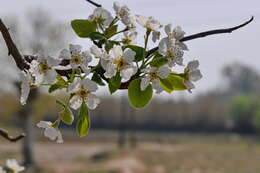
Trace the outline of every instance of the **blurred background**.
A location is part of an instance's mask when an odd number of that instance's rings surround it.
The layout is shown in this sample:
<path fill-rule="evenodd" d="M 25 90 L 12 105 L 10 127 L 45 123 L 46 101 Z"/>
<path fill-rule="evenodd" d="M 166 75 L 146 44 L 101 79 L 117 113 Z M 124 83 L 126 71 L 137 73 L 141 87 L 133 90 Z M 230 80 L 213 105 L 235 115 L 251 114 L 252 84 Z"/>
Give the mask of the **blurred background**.
<path fill-rule="evenodd" d="M 251 24 L 231 34 L 227 34 L 212 36 L 187 42 L 190 51 L 184 55 L 185 63 L 196 58 L 200 61 L 203 79 L 196 83 L 196 88 L 192 94 L 185 92 L 175 92 L 170 95 L 166 94 L 155 96 L 150 105 L 141 110 L 135 110 L 130 107 L 127 100 L 126 91 L 120 91 L 116 94 L 111 96 L 107 88 L 101 88 L 98 94 L 101 98 L 101 103 L 96 110 L 91 112 L 92 127 L 88 135 L 82 138 L 77 137 L 75 130 L 75 124 L 71 127 L 62 124 L 61 129 L 65 142 L 61 145 L 49 141 L 35 125 L 39 120 L 55 120 L 60 109 L 55 103 L 55 98 L 66 99 L 62 92 L 50 96 L 45 89 L 32 91 L 29 102 L 26 106 L 21 106 L 19 102 L 19 76 L 13 60 L 7 56 L 7 48 L 1 36 L 0 39 L 0 127 L 8 130 L 14 136 L 22 132 L 27 133 L 27 137 L 16 143 L 9 143 L 0 137 L 0 165 L 4 165 L 5 160 L 9 158 L 16 158 L 27 167 L 27 172 L 58 173 L 224 173 L 260 173 L 260 72 L 259 49 L 260 23 L 258 19 L 260 15 L 260 2 L 256 0 L 207 1 L 203 0 L 191 1 L 163 0 L 159 1 L 143 0 L 121 0 L 120 2 L 128 5 L 133 14 L 152 15 L 163 24 L 171 23 L 181 26 L 188 35 L 212 29 L 231 27 L 242 23 L 254 15 L 255 19 Z M 25 54 L 32 54 L 41 52 L 56 56 L 62 48 L 67 48 L 69 43 L 82 44 L 86 49 L 91 44 L 86 40 L 77 38 L 70 28 L 69 24 L 71 20 L 78 18 L 87 18 L 92 12 L 94 7 L 83 0 L 72 1 L 66 0 L 25 1 L 15 0 L 1 2 L 0 11 L 0 16 L 8 27 L 20 50 Z M 103 7 L 112 11 L 112 1 L 99 0 Z"/>

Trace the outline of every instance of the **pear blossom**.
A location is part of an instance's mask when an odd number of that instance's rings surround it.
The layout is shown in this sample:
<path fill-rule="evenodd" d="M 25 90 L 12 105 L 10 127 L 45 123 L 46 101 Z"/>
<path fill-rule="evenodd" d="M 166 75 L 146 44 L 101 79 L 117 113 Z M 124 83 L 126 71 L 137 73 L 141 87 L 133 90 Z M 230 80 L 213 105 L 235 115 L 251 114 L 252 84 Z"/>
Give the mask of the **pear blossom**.
<path fill-rule="evenodd" d="M 44 121 L 40 121 L 37 125 L 37 127 L 45 129 L 44 130 L 44 136 L 50 139 L 51 140 L 53 140 L 57 142 L 58 143 L 63 143 L 63 139 L 61 133 L 58 128 L 53 127 L 53 123 L 51 122 Z"/>
<path fill-rule="evenodd" d="M 107 54 L 107 52 L 103 49 L 105 48 L 100 48 L 95 45 L 94 45 L 90 48 L 90 52 L 94 55 L 94 57 L 100 60 L 101 65 L 103 68 L 104 70 L 106 67 L 109 62 L 109 54 Z"/>
<path fill-rule="evenodd" d="M 70 106 L 70 107 L 76 110 L 80 107 L 83 101 L 85 102 L 88 107 L 88 108 L 92 110 L 96 108 L 100 102 L 100 99 L 95 95 L 91 93 L 97 91 L 98 87 L 96 83 L 93 81 L 87 78 L 82 80 L 79 78 L 75 78 L 72 84 L 69 86 L 68 91 L 69 93 L 73 94 L 69 102 Z"/>
<path fill-rule="evenodd" d="M 175 45 L 175 40 L 171 40 L 167 38 L 163 38 L 159 43 L 159 53 L 164 56 L 168 59 L 168 64 L 171 68 L 172 67 L 176 64 L 181 65 L 182 67 L 183 63 L 183 58 L 182 58 L 184 54 L 183 49 L 182 51 L 181 47 L 176 44 Z"/>
<path fill-rule="evenodd" d="M 168 77 L 171 71 L 169 67 L 166 65 L 163 66 L 158 68 L 159 67 L 149 67 L 145 69 L 143 71 L 146 75 L 145 77 L 141 79 L 141 82 L 140 87 L 143 92 L 146 89 L 150 83 L 152 83 L 152 87 L 156 90 L 156 93 L 161 93 L 163 90 L 161 86 L 160 85 L 160 79 L 163 79 Z"/>
<path fill-rule="evenodd" d="M 71 65 L 72 69 L 75 69 L 79 67 L 83 70 L 84 73 L 89 74 L 90 72 L 90 67 L 89 69 L 88 65 L 92 60 L 92 56 L 90 52 L 88 51 L 81 51 L 82 47 L 80 45 L 76 45 L 70 44 L 69 46 L 69 50 L 65 49 L 63 49 L 60 53 L 59 57 L 60 59 L 69 60 Z"/>
<path fill-rule="evenodd" d="M 189 62 L 187 66 L 184 71 L 185 75 L 185 79 L 184 83 L 190 93 L 192 88 L 193 90 L 195 87 L 193 83 L 191 82 L 195 82 L 201 79 L 202 77 L 202 75 L 199 69 L 198 70 L 199 65 L 199 61 L 195 60 L 190 62 Z"/>
<path fill-rule="evenodd" d="M 137 23 L 138 23 L 142 26 L 148 30 L 153 31 L 157 31 L 161 26 L 160 22 L 155 19 L 151 16 L 149 17 L 138 15 L 136 15 L 136 19 Z"/>
<path fill-rule="evenodd" d="M 119 2 L 114 2 L 113 7 L 116 13 L 117 18 L 119 18 L 122 22 L 124 24 L 128 27 L 130 28 L 134 28 L 135 26 L 134 20 L 135 21 L 133 16 L 131 16 L 130 11 L 130 9 L 125 5 L 121 6 Z"/>
<path fill-rule="evenodd" d="M 24 170 L 26 168 L 24 167 L 19 165 L 15 159 L 7 159 L 6 164 L 8 169 L 9 169 L 14 173 L 18 173 Z"/>
<path fill-rule="evenodd" d="M 3 169 L 4 168 L 0 166 L 0 173 L 5 173 L 7 172 Z"/>
<path fill-rule="evenodd" d="M 110 24 L 113 20 L 113 18 L 110 12 L 107 10 L 101 7 L 97 7 L 94 11 L 92 15 L 89 16 L 89 20 L 95 21 L 97 23 L 104 26 L 109 26 Z"/>
<path fill-rule="evenodd" d="M 123 39 L 122 37 L 122 42 L 125 44 L 131 45 L 135 44 L 135 42 L 138 32 L 137 34 L 136 30 L 132 29 L 132 30 L 127 31 L 123 33 L 124 35 Z"/>
<path fill-rule="evenodd" d="M 29 95 L 30 91 L 30 85 L 32 80 L 31 75 L 29 72 L 23 72 L 25 71 L 21 72 L 21 90 L 20 103 L 23 105 L 25 105 Z"/>
<path fill-rule="evenodd" d="M 136 53 L 130 49 L 128 48 L 123 51 L 121 46 L 115 46 L 110 50 L 109 54 L 111 58 L 110 57 L 110 62 L 107 64 L 105 68 L 106 72 L 104 73 L 105 77 L 110 78 L 111 78 L 116 75 L 117 71 L 118 73 L 119 71 L 122 78 L 124 81 L 128 81 L 137 71 L 137 67 L 134 66 L 133 63 Z"/>
<path fill-rule="evenodd" d="M 37 55 L 37 59 L 32 61 L 30 64 L 30 68 L 29 72 L 31 73 L 34 78 L 34 83 L 37 85 L 45 82 L 49 84 L 53 83 L 56 78 L 57 74 L 54 68 L 54 67 L 59 65 L 60 61 L 59 59 L 54 58 L 50 56 Z"/>

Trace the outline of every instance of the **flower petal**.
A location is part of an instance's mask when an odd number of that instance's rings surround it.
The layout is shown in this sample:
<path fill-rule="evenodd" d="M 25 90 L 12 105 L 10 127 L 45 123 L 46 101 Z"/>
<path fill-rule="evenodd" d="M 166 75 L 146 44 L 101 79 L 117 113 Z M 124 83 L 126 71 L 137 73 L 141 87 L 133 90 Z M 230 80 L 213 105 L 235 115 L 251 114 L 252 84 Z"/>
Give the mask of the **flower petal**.
<path fill-rule="evenodd" d="M 87 103 L 88 108 L 92 110 L 96 108 L 100 102 L 100 100 L 97 96 L 93 94 L 89 94 L 87 98 L 85 99 L 86 105 Z"/>
<path fill-rule="evenodd" d="M 84 88 L 91 92 L 93 92 L 97 91 L 98 87 L 96 83 L 93 81 L 87 78 L 85 80 L 84 78 L 81 82 L 81 86 L 82 84 Z"/>
<path fill-rule="evenodd" d="M 124 61 L 128 63 L 132 63 L 134 61 L 136 54 L 137 53 L 132 50 L 128 48 L 124 51 L 124 56 L 123 54 L 124 58 Z"/>
<path fill-rule="evenodd" d="M 75 95 L 70 99 L 69 103 L 71 108 L 74 108 L 72 109 L 76 110 L 81 106 L 82 102 L 82 98 L 76 95 Z"/>
<path fill-rule="evenodd" d="M 30 92 L 30 88 L 31 76 L 29 73 L 22 72 L 21 75 L 22 82 L 21 87 L 21 94 L 20 101 L 22 105 L 25 105 L 28 98 Z"/>
<path fill-rule="evenodd" d="M 147 76 L 143 78 L 142 77 L 140 85 L 140 89 L 143 91 L 147 88 L 150 83 L 150 79 L 151 80 L 149 76 Z"/>

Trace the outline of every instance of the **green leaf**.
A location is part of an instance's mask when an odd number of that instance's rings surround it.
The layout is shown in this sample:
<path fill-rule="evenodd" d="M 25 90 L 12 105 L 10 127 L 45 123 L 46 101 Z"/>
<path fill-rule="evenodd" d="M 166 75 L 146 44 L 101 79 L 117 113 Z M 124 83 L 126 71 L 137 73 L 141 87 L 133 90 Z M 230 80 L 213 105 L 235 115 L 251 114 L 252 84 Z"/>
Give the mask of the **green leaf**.
<path fill-rule="evenodd" d="M 72 124 L 74 120 L 74 116 L 70 108 L 61 101 L 60 100 L 56 100 L 56 103 L 62 106 L 63 108 L 63 109 L 60 113 L 60 117 L 63 122 L 69 125 L 70 125 Z"/>
<path fill-rule="evenodd" d="M 142 59 L 143 61 L 144 56 L 146 53 L 145 49 L 142 47 L 137 46 L 133 45 L 129 45 L 124 48 L 129 48 L 135 52 L 136 53 L 135 60 L 137 62 L 141 61 Z"/>
<path fill-rule="evenodd" d="M 95 32 L 97 27 L 95 23 L 84 19 L 78 19 L 71 21 L 71 25 L 76 34 L 80 37 L 85 38 L 89 37 L 92 32 Z"/>
<path fill-rule="evenodd" d="M 90 38 L 93 40 L 101 40 L 106 39 L 105 35 L 98 32 L 93 32 L 90 34 Z"/>
<path fill-rule="evenodd" d="M 143 91 L 140 88 L 141 79 L 136 79 L 132 81 L 131 82 L 128 89 L 128 97 L 131 104 L 134 108 L 142 108 L 146 106 L 150 101 L 152 97 L 153 93 L 153 90 L 151 84 Z"/>
<path fill-rule="evenodd" d="M 59 75 L 57 75 L 56 79 L 56 83 L 55 83 L 49 87 L 49 88 L 48 92 L 51 93 L 57 90 L 58 89 L 62 89 L 67 87 L 67 82 Z"/>
<path fill-rule="evenodd" d="M 168 77 L 164 79 L 160 79 L 160 84 L 165 91 L 169 93 L 170 93 L 174 91 L 178 91 L 185 90 L 187 89 L 185 85 L 184 84 L 184 78 L 177 74 L 173 73 L 171 73 Z"/>
<path fill-rule="evenodd" d="M 105 86 L 105 83 L 103 82 L 101 78 L 98 74 L 99 73 L 94 73 L 91 80 L 95 82 L 101 86 Z"/>
<path fill-rule="evenodd" d="M 117 76 L 112 77 L 109 81 L 109 89 L 111 94 L 113 94 L 118 88 L 119 90 L 119 88 L 121 84 L 121 77 L 119 72 L 115 75 Z"/>
<path fill-rule="evenodd" d="M 151 61 L 150 65 L 154 67 L 160 67 L 166 64 L 168 61 L 166 58 L 160 57 L 159 58 L 155 58 Z"/>
<path fill-rule="evenodd" d="M 106 29 L 105 32 L 106 37 L 109 38 L 113 36 L 113 35 L 117 33 L 118 25 L 112 25 L 112 26 Z"/>
<path fill-rule="evenodd" d="M 110 49 L 112 49 L 114 45 L 119 45 L 121 44 L 117 41 L 113 41 L 110 40 L 106 41 L 105 45 L 105 49 L 108 53 Z"/>
<path fill-rule="evenodd" d="M 56 84 L 51 85 L 48 90 L 49 93 L 51 93 L 57 90 L 58 88 L 59 90 L 61 86 L 60 85 L 55 83 Z"/>
<path fill-rule="evenodd" d="M 90 128 L 90 121 L 89 112 L 87 107 L 85 103 L 86 102 L 82 102 L 79 113 L 78 118 L 77 125 L 76 127 L 78 135 L 81 137 L 85 136 L 88 132 Z"/>

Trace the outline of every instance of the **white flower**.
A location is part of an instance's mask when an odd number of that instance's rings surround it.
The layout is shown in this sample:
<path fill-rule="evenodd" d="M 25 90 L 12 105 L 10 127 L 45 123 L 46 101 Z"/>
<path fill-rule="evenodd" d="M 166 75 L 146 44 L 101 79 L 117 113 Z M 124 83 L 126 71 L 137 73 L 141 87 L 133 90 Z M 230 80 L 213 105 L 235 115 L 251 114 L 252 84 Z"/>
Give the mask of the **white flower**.
<path fill-rule="evenodd" d="M 69 50 L 65 49 L 63 49 L 60 53 L 59 58 L 62 59 L 69 60 L 72 68 L 75 69 L 79 67 L 81 68 L 86 75 L 90 73 L 90 67 L 89 69 L 88 65 L 92 60 L 92 56 L 89 51 L 81 51 L 82 47 L 80 45 L 76 45 L 70 44 L 69 46 Z"/>
<path fill-rule="evenodd" d="M 198 70 L 199 65 L 199 61 L 195 60 L 190 62 L 189 62 L 186 68 L 185 69 L 185 79 L 184 83 L 190 93 L 192 88 L 193 90 L 195 87 L 193 83 L 191 82 L 195 82 L 201 79 L 202 77 L 202 75 L 199 69 Z"/>
<path fill-rule="evenodd" d="M 106 26 L 109 26 L 113 19 L 113 17 L 112 17 L 110 12 L 107 10 L 101 7 L 97 7 L 94 11 L 92 15 L 89 16 L 89 19 L 94 21 L 99 24 Z"/>
<path fill-rule="evenodd" d="M 166 33 L 169 39 L 175 39 L 176 44 L 179 46 L 184 50 L 188 50 L 187 45 L 180 41 L 183 37 L 184 38 L 185 33 L 180 26 L 178 26 L 173 29 L 172 28 L 172 24 L 167 24 L 169 25 L 166 25 L 164 29 L 165 29 L 165 33 Z"/>
<path fill-rule="evenodd" d="M 105 48 L 99 48 L 95 45 L 94 45 L 90 48 L 90 52 L 94 55 L 95 58 L 100 59 L 101 66 L 102 66 L 104 70 L 109 62 L 109 56 L 104 49 Z"/>
<path fill-rule="evenodd" d="M 156 90 L 156 93 L 159 93 L 163 91 L 163 90 L 160 85 L 160 78 L 163 79 L 168 77 L 171 71 L 169 67 L 165 65 L 163 66 L 158 68 L 156 67 L 149 67 L 143 70 L 146 75 L 145 77 L 141 79 L 141 83 L 140 87 L 143 92 L 146 89 L 150 83 L 152 83 L 152 87 Z"/>
<path fill-rule="evenodd" d="M 127 31 L 123 33 L 124 35 L 123 39 L 122 37 L 122 41 L 125 45 L 126 44 L 132 45 L 136 43 L 135 42 L 138 32 L 137 34 L 136 30 L 132 29 L 132 30 Z"/>
<path fill-rule="evenodd" d="M 135 19 L 131 16 L 130 11 L 130 9 L 125 5 L 123 5 L 123 6 L 118 3 L 119 2 L 114 2 L 113 7 L 116 13 L 116 15 L 122 22 L 124 24 L 128 27 L 131 28 L 135 27 L 134 20 Z"/>
<path fill-rule="evenodd" d="M 24 167 L 19 165 L 15 159 L 7 159 L 6 164 L 9 169 L 12 170 L 13 173 L 18 173 L 24 170 L 25 168 Z"/>
<path fill-rule="evenodd" d="M 151 31 L 156 31 L 161 27 L 161 23 L 160 25 L 159 21 L 156 20 L 152 17 L 151 16 L 149 17 L 138 15 L 136 15 L 136 19 L 137 23 L 138 23 L 145 28 Z"/>
<path fill-rule="evenodd" d="M 57 128 L 54 128 L 52 122 L 42 121 L 40 121 L 37 125 L 37 127 L 45 129 L 44 132 L 44 136 L 50 139 L 50 140 L 54 140 L 58 143 L 63 143 L 63 141 L 61 133 Z"/>
<path fill-rule="evenodd" d="M 128 48 L 123 51 L 121 47 L 122 46 L 115 46 L 110 50 L 109 54 L 111 58 L 105 69 L 107 71 L 103 74 L 108 78 L 111 78 L 116 75 L 117 71 L 118 73 L 119 71 L 122 78 L 124 81 L 128 81 L 137 71 L 137 69 L 133 64 L 133 62 L 135 58 L 136 53 L 130 49 Z"/>
<path fill-rule="evenodd" d="M 86 79 L 81 80 L 80 78 L 75 78 L 73 83 L 69 86 L 69 88 L 68 92 L 72 94 L 73 94 L 69 102 L 71 107 L 76 110 L 80 107 L 83 101 L 87 104 L 88 108 L 93 110 L 94 109 L 97 107 L 100 102 L 100 99 L 95 95 L 91 93 L 97 91 L 98 87 L 96 83 L 91 80 L 86 78 Z"/>
<path fill-rule="evenodd" d="M 33 60 L 30 64 L 30 68 L 29 72 L 31 73 L 34 78 L 34 84 L 39 85 L 37 84 L 45 83 L 45 82 L 49 84 L 53 83 L 56 78 L 57 74 L 54 68 L 54 67 L 59 65 L 60 62 L 61 61 L 50 56 L 46 56 L 38 55 L 37 58 L 37 60 Z"/>
<path fill-rule="evenodd" d="M 3 169 L 4 168 L 0 166 L 0 173 L 5 173 L 7 172 Z"/>
<path fill-rule="evenodd" d="M 153 42 L 155 42 L 160 39 L 160 32 L 158 31 L 154 31 L 152 34 L 152 38 Z"/>
<path fill-rule="evenodd" d="M 22 80 L 21 87 L 21 92 L 20 103 L 23 105 L 25 105 L 29 95 L 30 91 L 30 85 L 32 80 L 31 78 L 31 74 L 28 72 L 22 72 L 21 75 L 21 82 Z"/>
<path fill-rule="evenodd" d="M 167 37 L 161 40 L 159 44 L 159 53 L 164 56 L 168 59 L 168 65 L 171 67 L 175 65 L 175 64 L 182 65 L 183 65 L 183 58 L 182 58 L 184 54 L 183 49 L 182 51 L 181 47 L 176 44 L 175 45 L 175 40 L 168 39 Z"/>

